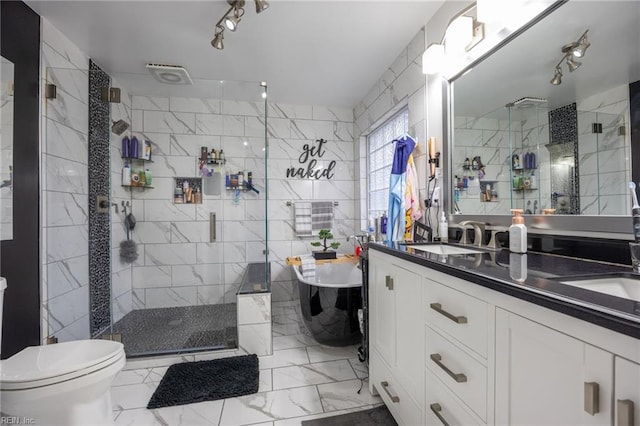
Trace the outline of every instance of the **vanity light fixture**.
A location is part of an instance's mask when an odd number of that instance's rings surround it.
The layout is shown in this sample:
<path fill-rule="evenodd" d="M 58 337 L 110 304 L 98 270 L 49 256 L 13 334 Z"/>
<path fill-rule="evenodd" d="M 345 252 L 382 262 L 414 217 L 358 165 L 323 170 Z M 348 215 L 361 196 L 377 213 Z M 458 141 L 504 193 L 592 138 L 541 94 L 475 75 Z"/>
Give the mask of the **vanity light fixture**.
<path fill-rule="evenodd" d="M 477 12 L 477 3 L 475 2 L 457 14 L 450 20 L 440 43 L 434 43 L 430 44 L 422 56 L 423 74 L 436 74 L 442 71 L 442 67 L 444 60 L 447 56 L 459 56 L 469 51 L 484 39 L 484 24 L 478 21 L 476 16 Z"/>
<path fill-rule="evenodd" d="M 235 32 L 244 14 L 245 0 L 226 0 L 230 7 L 220 20 L 215 24 L 215 34 L 211 44 L 214 48 L 220 50 L 224 49 L 223 40 L 223 33 L 225 29 L 229 29 L 230 31 Z M 256 7 L 256 13 L 260 13 L 269 8 L 269 3 L 265 0 L 254 0 Z M 224 26 L 220 24 L 224 22 Z"/>
<path fill-rule="evenodd" d="M 554 77 L 549 81 L 553 85 L 560 85 L 562 82 L 562 72 L 561 67 L 563 60 L 571 73 L 581 66 L 582 63 L 576 60 L 576 58 L 582 58 L 590 44 L 587 38 L 588 28 L 579 39 L 575 42 L 568 43 L 561 48 L 563 55 L 562 59 L 558 63 L 555 68 L 555 72 Z"/>

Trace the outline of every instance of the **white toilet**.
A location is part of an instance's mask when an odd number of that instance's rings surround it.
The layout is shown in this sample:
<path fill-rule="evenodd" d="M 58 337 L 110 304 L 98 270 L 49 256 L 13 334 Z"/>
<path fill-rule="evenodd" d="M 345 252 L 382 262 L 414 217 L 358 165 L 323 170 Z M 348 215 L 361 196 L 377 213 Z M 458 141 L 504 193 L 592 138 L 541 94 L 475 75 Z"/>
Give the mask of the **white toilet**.
<path fill-rule="evenodd" d="M 0 362 L 0 408 L 4 416 L 13 416 L 23 421 L 27 421 L 39 425 L 112 425 L 113 421 L 110 388 L 112 381 L 125 364 L 126 359 L 123 344 L 105 340 L 80 340 L 49 345 L 28 347 L 9 358 Z M 0 278 L 0 327 L 2 323 L 2 300 L 6 281 Z"/>

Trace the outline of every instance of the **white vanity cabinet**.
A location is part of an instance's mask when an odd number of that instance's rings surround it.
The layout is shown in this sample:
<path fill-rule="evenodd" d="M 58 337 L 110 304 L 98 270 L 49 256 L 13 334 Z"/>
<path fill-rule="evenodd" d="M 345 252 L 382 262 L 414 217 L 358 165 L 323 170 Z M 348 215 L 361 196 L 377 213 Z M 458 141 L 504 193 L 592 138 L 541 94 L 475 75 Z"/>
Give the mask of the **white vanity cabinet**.
<path fill-rule="evenodd" d="M 612 417 L 613 371 L 614 356 L 610 353 L 560 332 L 501 309 L 496 310 L 496 414 L 496 424 L 565 425 L 610 425 Z"/>
<path fill-rule="evenodd" d="M 369 251 L 370 384 L 372 391 L 378 391 L 400 425 L 494 424 L 499 425 L 610 425 L 621 426 L 640 425 L 640 340 L 447 274 L 373 249 Z"/>
<path fill-rule="evenodd" d="M 615 417 L 614 426 L 630 426 L 640 424 L 640 364 L 632 362 L 620 357 L 615 357 L 615 380 L 614 403 Z"/>
<path fill-rule="evenodd" d="M 407 425 L 422 424 L 424 385 L 424 353 L 423 312 L 421 308 L 423 287 L 421 274 L 423 267 L 374 251 L 369 251 L 369 314 L 370 336 L 370 384 L 381 396 L 398 421 Z"/>

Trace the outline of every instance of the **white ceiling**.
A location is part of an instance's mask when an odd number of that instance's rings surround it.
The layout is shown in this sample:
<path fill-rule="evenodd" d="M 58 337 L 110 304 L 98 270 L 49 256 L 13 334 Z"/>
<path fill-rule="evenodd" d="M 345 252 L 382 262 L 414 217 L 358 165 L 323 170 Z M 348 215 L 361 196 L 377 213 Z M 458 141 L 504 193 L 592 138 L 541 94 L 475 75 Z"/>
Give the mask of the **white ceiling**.
<path fill-rule="evenodd" d="M 217 50 L 210 45 L 215 24 L 229 7 L 226 1 L 89 1 L 24 0 L 28 5 L 49 21 L 106 71 L 116 78 L 123 73 L 147 74 L 145 64 L 150 62 L 183 65 L 194 79 L 264 81 L 268 83 L 270 101 L 283 103 L 353 107 L 366 96 L 375 83 L 444 1 L 426 0 L 400 1 L 270 0 L 270 8 L 258 15 L 253 1 L 247 0 L 244 17 L 235 32 L 225 31 L 224 50 Z"/>

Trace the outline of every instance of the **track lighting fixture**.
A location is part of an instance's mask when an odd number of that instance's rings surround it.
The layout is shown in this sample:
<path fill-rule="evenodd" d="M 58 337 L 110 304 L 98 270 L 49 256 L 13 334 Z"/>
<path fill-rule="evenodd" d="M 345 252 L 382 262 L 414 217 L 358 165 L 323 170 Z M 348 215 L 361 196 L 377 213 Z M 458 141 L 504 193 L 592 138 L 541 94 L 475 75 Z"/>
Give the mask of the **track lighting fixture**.
<path fill-rule="evenodd" d="M 244 14 L 244 9 L 241 7 L 237 7 L 233 8 L 233 16 L 231 16 L 227 15 L 225 19 L 225 26 L 231 31 L 236 31 L 238 25 L 241 19 Z"/>
<path fill-rule="evenodd" d="M 231 6 L 216 24 L 215 29 L 215 34 L 213 39 L 211 42 L 212 46 L 220 50 L 224 49 L 223 42 L 223 33 L 225 29 L 229 29 L 230 31 L 235 32 L 240 21 L 244 14 L 245 0 L 227 0 L 227 3 Z M 269 3 L 265 0 L 254 0 L 256 7 L 256 13 L 260 13 L 269 7 Z M 220 24 L 224 22 L 224 26 Z"/>
<path fill-rule="evenodd" d="M 214 38 L 211 43 L 214 48 L 221 50 L 224 48 L 223 41 L 223 35 L 224 27 L 218 25 L 217 27 L 216 25 L 216 32 Z"/>
<path fill-rule="evenodd" d="M 562 77 L 563 75 L 560 66 L 557 66 L 555 70 L 555 74 L 553 78 L 551 79 L 550 83 L 553 85 L 560 85 L 562 82 Z"/>
<path fill-rule="evenodd" d="M 581 66 L 582 63 L 575 59 L 583 57 L 587 49 L 590 45 L 587 38 L 588 29 L 586 30 L 580 38 L 575 42 L 569 43 L 561 47 L 563 55 L 562 59 L 558 63 L 555 68 L 555 72 L 554 77 L 549 81 L 553 85 L 560 85 L 562 81 L 562 73 L 561 66 L 563 61 L 566 62 L 567 67 L 571 73 Z"/>
<path fill-rule="evenodd" d="M 260 13 L 267 9 L 269 7 L 269 3 L 266 2 L 268 1 L 262 0 L 255 0 L 256 9 L 256 13 Z"/>

